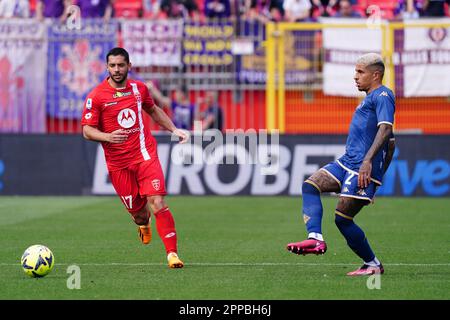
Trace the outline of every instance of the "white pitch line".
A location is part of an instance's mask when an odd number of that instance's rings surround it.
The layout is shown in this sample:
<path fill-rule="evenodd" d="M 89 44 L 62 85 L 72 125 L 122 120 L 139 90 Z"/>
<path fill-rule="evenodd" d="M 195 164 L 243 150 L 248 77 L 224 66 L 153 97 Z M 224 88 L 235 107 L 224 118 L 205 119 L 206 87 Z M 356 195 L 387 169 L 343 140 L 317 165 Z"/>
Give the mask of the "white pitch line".
<path fill-rule="evenodd" d="M 343 266 L 360 265 L 361 263 L 357 264 L 353 263 L 279 263 L 275 262 L 247 263 L 219 262 L 215 263 L 209 262 L 191 262 L 189 263 L 185 263 L 185 265 L 202 266 Z M 166 263 L 118 263 L 114 262 L 108 263 L 75 263 L 57 263 L 54 265 L 65 266 L 73 265 L 84 266 L 157 266 L 166 265 Z M 450 267 L 450 263 L 418 264 L 420 263 L 385 263 L 382 265 L 389 266 L 411 266 L 426 267 L 443 266 Z M 13 264 L 11 263 L 0 263 L 0 266 L 20 266 L 20 263 Z"/>

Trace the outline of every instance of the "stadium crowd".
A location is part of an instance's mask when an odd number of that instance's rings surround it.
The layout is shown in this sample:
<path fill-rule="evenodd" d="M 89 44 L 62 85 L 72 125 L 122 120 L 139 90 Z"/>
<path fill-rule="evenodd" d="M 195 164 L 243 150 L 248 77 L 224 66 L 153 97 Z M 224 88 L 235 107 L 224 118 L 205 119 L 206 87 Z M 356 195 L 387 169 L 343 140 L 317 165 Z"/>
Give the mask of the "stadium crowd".
<path fill-rule="evenodd" d="M 204 21 L 205 19 L 220 18 L 254 19 L 265 23 L 270 21 L 305 22 L 314 21 L 321 17 L 328 17 L 363 18 L 375 13 L 386 19 L 392 20 L 411 19 L 423 17 L 450 17 L 450 0 L 0 0 L 0 18 L 24 18 L 33 17 L 38 19 L 49 18 L 58 18 L 65 21 L 70 11 L 66 9 L 71 5 L 79 5 L 82 18 L 103 18 L 107 20 L 112 17 L 121 18 L 147 18 L 156 19 L 179 18 L 191 19 L 195 21 Z"/>

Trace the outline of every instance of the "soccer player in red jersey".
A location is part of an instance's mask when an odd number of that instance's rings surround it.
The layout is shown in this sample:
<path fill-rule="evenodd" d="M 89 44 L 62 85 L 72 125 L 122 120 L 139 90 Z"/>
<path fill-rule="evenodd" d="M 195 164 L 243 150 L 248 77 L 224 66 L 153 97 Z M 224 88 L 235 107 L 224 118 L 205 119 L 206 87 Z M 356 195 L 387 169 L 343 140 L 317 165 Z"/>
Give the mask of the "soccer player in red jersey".
<path fill-rule="evenodd" d="M 188 132 L 176 128 L 170 118 L 154 102 L 145 84 L 141 82 L 127 78 L 131 65 L 128 52 L 122 48 L 114 48 L 108 52 L 106 59 L 109 76 L 87 95 L 81 121 L 83 129 L 83 135 L 85 139 L 101 142 L 104 150 L 107 165 L 111 181 L 117 193 L 134 221 L 138 226 L 138 233 L 141 240 L 144 244 L 150 243 L 152 235 L 151 230 L 151 211 L 155 218 L 157 231 L 166 249 L 169 268 L 183 268 L 183 263 L 177 255 L 177 236 L 173 216 L 164 200 L 166 193 L 164 177 L 157 153 L 157 143 L 145 121 L 144 111 L 158 124 L 180 138 L 180 143 L 188 142 L 189 136 Z"/>

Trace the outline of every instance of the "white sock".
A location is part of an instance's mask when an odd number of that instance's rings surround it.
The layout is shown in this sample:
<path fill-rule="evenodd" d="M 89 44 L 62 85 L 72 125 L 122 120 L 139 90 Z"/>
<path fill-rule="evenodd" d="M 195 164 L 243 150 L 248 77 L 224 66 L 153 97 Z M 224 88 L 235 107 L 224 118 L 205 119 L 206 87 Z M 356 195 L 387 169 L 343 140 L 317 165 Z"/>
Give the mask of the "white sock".
<path fill-rule="evenodd" d="M 312 232 L 308 234 L 308 238 L 312 238 L 320 241 L 324 241 L 323 237 L 321 233 Z"/>
<path fill-rule="evenodd" d="M 170 252 L 167 256 L 167 260 L 168 260 L 173 256 L 178 257 L 177 253 L 173 252 Z"/>
<path fill-rule="evenodd" d="M 374 259 L 368 262 L 365 262 L 365 264 L 371 266 L 375 267 L 380 265 L 381 264 L 379 260 L 375 257 Z"/>

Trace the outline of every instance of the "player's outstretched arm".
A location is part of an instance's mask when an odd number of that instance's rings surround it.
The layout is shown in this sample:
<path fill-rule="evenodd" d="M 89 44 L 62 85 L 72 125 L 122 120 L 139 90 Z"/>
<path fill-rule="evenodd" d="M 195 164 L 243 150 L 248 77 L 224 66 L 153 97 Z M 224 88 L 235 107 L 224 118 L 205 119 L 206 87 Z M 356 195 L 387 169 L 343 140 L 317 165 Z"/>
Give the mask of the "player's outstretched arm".
<path fill-rule="evenodd" d="M 365 157 L 359 171 L 358 182 L 358 186 L 361 188 L 366 188 L 370 183 L 371 174 L 372 170 L 372 161 L 374 157 L 382 147 L 388 140 L 392 135 L 392 125 L 382 123 L 379 127 L 373 143 L 372 144 Z"/>
<path fill-rule="evenodd" d="M 95 127 L 90 126 L 88 125 L 84 125 L 83 128 L 83 137 L 88 140 L 96 141 L 101 142 L 118 143 L 122 143 L 126 141 L 128 137 L 129 136 L 125 133 L 124 133 L 122 129 L 116 130 L 110 133 L 106 133 L 101 131 Z"/>
<path fill-rule="evenodd" d="M 161 108 L 156 105 L 153 105 L 155 106 L 148 111 L 148 112 L 154 121 L 164 128 L 180 138 L 180 143 L 186 143 L 189 139 L 189 134 L 187 131 L 176 128 L 174 124 L 170 118 Z"/>

